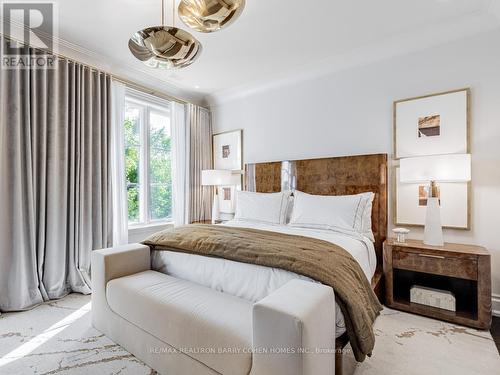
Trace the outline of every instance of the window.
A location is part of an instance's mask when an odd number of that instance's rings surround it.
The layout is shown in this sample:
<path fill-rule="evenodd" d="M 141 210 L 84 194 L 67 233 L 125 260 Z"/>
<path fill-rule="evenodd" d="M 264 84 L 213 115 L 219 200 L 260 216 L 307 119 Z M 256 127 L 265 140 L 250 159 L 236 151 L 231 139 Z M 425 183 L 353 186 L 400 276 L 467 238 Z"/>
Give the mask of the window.
<path fill-rule="evenodd" d="M 125 166 L 128 200 L 128 210 L 129 226 L 138 225 L 145 225 L 168 221 L 172 218 L 172 183 L 171 152 L 171 131 L 170 110 L 167 102 L 146 98 L 127 95 L 126 99 L 124 128 L 125 138 Z"/>

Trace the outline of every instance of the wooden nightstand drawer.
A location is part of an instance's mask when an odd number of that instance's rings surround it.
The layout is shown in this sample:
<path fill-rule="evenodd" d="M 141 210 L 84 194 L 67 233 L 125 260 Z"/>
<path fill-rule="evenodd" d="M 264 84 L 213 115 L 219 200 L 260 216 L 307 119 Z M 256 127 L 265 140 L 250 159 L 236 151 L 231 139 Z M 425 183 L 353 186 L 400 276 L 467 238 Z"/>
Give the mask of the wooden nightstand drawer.
<path fill-rule="evenodd" d="M 477 266 L 477 257 L 465 257 L 449 256 L 437 254 L 429 254 L 422 251 L 418 253 L 402 251 L 395 246 L 393 253 L 393 267 L 396 268 L 420 272 L 430 273 L 440 275 L 465 279 L 472 280 L 477 280 L 478 275 Z"/>

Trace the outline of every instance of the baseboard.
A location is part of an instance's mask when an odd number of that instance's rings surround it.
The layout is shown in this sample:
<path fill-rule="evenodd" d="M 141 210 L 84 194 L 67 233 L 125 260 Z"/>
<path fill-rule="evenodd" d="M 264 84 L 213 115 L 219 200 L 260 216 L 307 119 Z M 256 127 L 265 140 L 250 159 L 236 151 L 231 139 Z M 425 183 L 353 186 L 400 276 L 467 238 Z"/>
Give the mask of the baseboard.
<path fill-rule="evenodd" d="M 496 294 L 493 294 L 492 297 L 492 314 L 495 316 L 500 317 L 500 295 Z"/>

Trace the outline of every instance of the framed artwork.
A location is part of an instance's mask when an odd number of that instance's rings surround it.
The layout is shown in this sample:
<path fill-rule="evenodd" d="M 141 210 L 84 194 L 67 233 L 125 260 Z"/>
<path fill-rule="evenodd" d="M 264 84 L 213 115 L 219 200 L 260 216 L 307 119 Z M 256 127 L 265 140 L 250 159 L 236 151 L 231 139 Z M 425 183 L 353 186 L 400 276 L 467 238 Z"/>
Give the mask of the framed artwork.
<path fill-rule="evenodd" d="M 419 156 L 459 153 L 469 153 L 469 121 L 470 89 L 467 88 L 448 92 L 401 100 L 394 102 L 394 150 L 396 159 Z"/>
<path fill-rule="evenodd" d="M 428 185 L 421 183 L 400 183 L 399 172 L 400 168 L 396 167 L 394 173 L 395 178 L 394 205 L 395 209 L 394 216 L 395 226 L 424 226 L 425 222 L 427 200 L 428 196 Z M 470 183 L 438 183 L 438 196 L 441 209 L 441 219 L 443 227 L 447 228 L 462 229 L 470 229 Z"/>
<path fill-rule="evenodd" d="M 242 145 L 242 136 L 243 130 L 239 130 L 229 131 L 213 135 L 213 159 L 214 169 L 219 169 L 239 171 L 243 170 Z M 218 192 L 220 212 L 223 214 L 230 214 L 234 213 L 234 197 L 236 189 L 241 190 L 242 184 L 242 176 L 239 179 L 239 184 L 234 186 L 223 186 L 218 188 Z"/>

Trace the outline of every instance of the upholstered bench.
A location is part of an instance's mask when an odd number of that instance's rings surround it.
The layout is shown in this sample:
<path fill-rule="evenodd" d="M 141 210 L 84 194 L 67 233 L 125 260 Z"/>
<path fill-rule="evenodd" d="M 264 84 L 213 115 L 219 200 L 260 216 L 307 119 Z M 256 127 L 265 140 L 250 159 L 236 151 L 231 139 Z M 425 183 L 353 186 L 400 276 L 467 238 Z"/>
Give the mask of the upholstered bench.
<path fill-rule="evenodd" d="M 335 305 L 333 289 L 324 285 L 298 280 L 292 280 L 256 304 L 203 286 L 150 270 L 150 249 L 144 245 L 135 244 L 104 250 L 94 251 L 92 258 L 92 321 L 94 326 L 161 374 L 190 375 L 204 374 L 257 375 L 333 375 L 335 366 Z"/>

